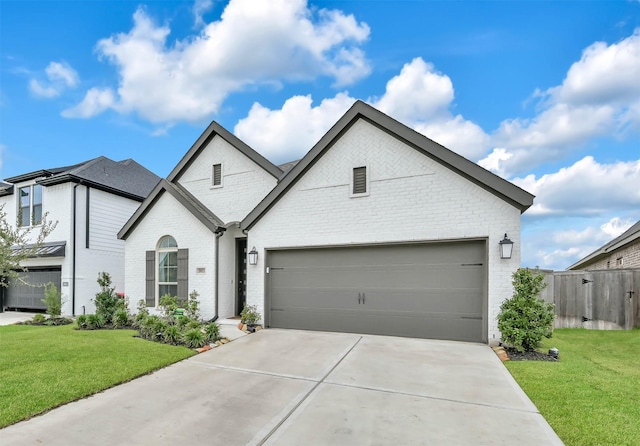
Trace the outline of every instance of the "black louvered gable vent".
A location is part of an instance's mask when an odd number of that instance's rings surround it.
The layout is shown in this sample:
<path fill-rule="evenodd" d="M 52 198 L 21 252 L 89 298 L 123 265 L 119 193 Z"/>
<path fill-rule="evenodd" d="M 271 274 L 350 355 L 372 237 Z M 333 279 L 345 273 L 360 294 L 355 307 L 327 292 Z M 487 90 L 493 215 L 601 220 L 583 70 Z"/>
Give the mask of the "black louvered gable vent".
<path fill-rule="evenodd" d="M 213 167 L 213 186 L 220 186 L 222 181 L 222 165 L 220 164 L 214 164 Z"/>
<path fill-rule="evenodd" d="M 353 169 L 353 194 L 363 194 L 367 192 L 366 167 L 358 167 Z"/>

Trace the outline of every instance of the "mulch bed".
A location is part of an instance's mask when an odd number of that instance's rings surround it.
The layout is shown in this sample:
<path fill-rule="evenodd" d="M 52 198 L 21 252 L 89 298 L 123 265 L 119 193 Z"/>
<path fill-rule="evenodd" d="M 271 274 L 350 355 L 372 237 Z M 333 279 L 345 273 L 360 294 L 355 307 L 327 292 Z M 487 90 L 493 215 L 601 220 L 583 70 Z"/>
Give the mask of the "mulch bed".
<path fill-rule="evenodd" d="M 551 361 L 555 362 L 559 360 L 547 354 L 536 351 L 520 352 L 517 349 L 509 347 L 505 347 L 505 351 L 506 351 L 510 360 L 515 361 Z"/>

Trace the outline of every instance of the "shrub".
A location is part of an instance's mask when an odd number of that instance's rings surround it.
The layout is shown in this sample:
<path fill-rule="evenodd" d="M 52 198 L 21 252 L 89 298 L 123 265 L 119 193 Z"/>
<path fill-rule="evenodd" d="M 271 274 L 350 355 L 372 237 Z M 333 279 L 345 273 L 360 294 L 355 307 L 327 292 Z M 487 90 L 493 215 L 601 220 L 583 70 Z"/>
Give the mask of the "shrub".
<path fill-rule="evenodd" d="M 147 307 L 146 308 L 146 303 L 144 299 L 140 299 L 137 304 L 137 313 L 134 318 L 132 325 L 138 329 L 144 321 L 149 315 L 149 311 Z"/>
<path fill-rule="evenodd" d="M 178 344 L 181 338 L 181 334 L 179 329 L 177 325 L 171 324 L 166 327 L 163 333 L 163 343 L 175 344 L 174 345 Z"/>
<path fill-rule="evenodd" d="M 241 312 L 240 317 L 241 315 L 241 321 L 243 324 L 252 325 L 256 324 L 260 320 L 261 316 L 258 312 L 256 305 L 246 305 Z"/>
<path fill-rule="evenodd" d="M 160 308 L 162 309 L 162 313 L 165 319 L 170 320 L 174 318 L 175 311 L 179 308 L 178 298 L 176 296 L 172 296 L 167 293 L 160 298 L 158 303 Z"/>
<path fill-rule="evenodd" d="M 168 324 L 159 317 L 155 315 L 150 315 L 143 320 L 139 329 L 140 334 L 143 338 L 156 341 L 163 339 L 163 335 L 166 328 L 167 328 Z"/>
<path fill-rule="evenodd" d="M 185 306 L 186 314 L 189 318 L 196 320 L 200 320 L 199 305 L 199 300 L 198 302 L 199 293 L 194 289 L 189 295 L 188 301 Z"/>
<path fill-rule="evenodd" d="M 56 317 L 61 315 L 62 305 L 63 301 L 61 295 L 61 293 L 53 283 L 50 282 L 45 285 L 44 294 L 44 298 L 40 300 L 45 304 L 47 308 L 46 312 L 52 317 Z"/>
<path fill-rule="evenodd" d="M 114 313 L 112 323 L 114 328 L 122 328 L 130 326 L 130 316 L 126 309 L 119 309 Z"/>
<path fill-rule="evenodd" d="M 210 343 L 216 341 L 220 339 L 220 328 L 218 324 L 214 322 L 210 322 L 204 326 L 205 341 Z"/>
<path fill-rule="evenodd" d="M 101 289 L 95 296 L 94 302 L 96 307 L 96 313 L 102 316 L 107 324 L 112 322 L 113 316 L 118 309 L 126 309 L 126 304 L 124 299 L 118 296 L 115 292 L 115 287 L 111 287 L 112 281 L 110 275 L 105 272 L 99 272 L 97 281 Z"/>
<path fill-rule="evenodd" d="M 513 275 L 514 296 L 502 303 L 498 317 L 498 327 L 501 332 L 503 341 L 507 344 L 514 347 L 519 351 L 530 351 L 539 346 L 543 337 L 551 338 L 553 332 L 554 310 L 554 305 L 546 302 L 538 297 L 540 293 L 545 287 L 544 276 L 539 273 L 533 273 L 528 269 L 520 268 Z"/>
<path fill-rule="evenodd" d="M 42 314 L 38 313 L 39 314 L 35 314 L 32 320 L 33 323 L 36 324 L 41 324 L 45 322 L 46 321 L 46 317 Z"/>
<path fill-rule="evenodd" d="M 185 331 L 183 335 L 183 342 L 187 347 L 192 348 L 198 348 L 202 347 L 206 344 L 205 340 L 205 336 L 200 328 L 190 328 Z"/>
<path fill-rule="evenodd" d="M 87 327 L 87 316 L 85 315 L 79 315 L 76 319 L 77 328 L 82 329 L 88 328 Z"/>
<path fill-rule="evenodd" d="M 91 330 L 92 329 L 98 329 L 103 328 L 106 324 L 105 318 L 100 314 L 90 314 L 86 315 L 86 328 Z"/>

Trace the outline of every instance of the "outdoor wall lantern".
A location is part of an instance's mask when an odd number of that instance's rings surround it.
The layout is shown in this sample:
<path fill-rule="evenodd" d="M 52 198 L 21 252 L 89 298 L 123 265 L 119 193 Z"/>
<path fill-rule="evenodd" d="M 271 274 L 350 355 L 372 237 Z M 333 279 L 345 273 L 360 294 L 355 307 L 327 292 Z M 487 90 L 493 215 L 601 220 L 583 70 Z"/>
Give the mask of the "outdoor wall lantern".
<path fill-rule="evenodd" d="M 514 242 L 507 238 L 507 234 L 505 233 L 504 239 L 499 242 L 500 248 L 500 253 L 501 259 L 509 259 L 512 257 L 512 253 Z"/>
<path fill-rule="evenodd" d="M 257 265 L 258 257 L 258 253 L 255 247 L 255 245 L 249 253 L 248 254 L 249 265 Z"/>

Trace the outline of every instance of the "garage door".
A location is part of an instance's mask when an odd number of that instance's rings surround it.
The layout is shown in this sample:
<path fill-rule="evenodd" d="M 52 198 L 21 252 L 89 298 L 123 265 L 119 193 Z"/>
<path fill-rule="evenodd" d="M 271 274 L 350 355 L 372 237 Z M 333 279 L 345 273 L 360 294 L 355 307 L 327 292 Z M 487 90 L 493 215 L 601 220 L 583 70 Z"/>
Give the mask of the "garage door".
<path fill-rule="evenodd" d="M 281 250 L 268 251 L 267 297 L 268 325 L 272 327 L 375 334 L 440 339 L 486 342 L 485 325 L 486 254 L 484 241 L 464 241 L 466 242 Z"/>
<path fill-rule="evenodd" d="M 15 279 L 11 280 L 8 287 L 5 290 L 5 295 L 4 306 L 8 308 L 16 308 L 46 310 L 46 306 L 42 302 L 44 295 L 44 285 L 50 282 L 54 283 L 59 291 L 61 288 L 61 270 L 59 269 L 31 270 L 26 273 L 22 273 L 21 276 L 27 284 Z"/>

